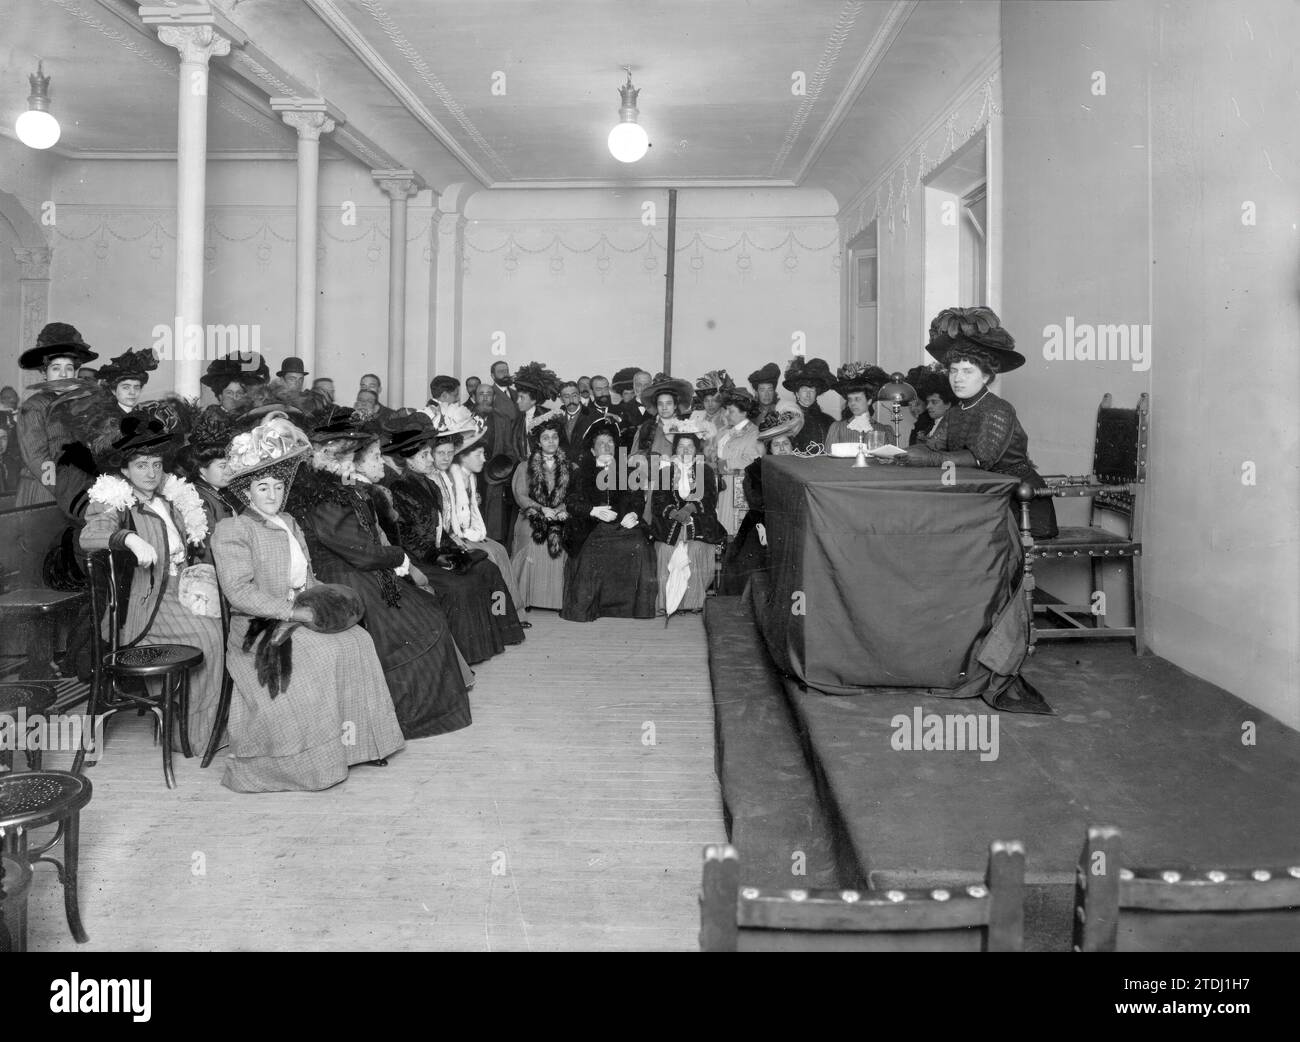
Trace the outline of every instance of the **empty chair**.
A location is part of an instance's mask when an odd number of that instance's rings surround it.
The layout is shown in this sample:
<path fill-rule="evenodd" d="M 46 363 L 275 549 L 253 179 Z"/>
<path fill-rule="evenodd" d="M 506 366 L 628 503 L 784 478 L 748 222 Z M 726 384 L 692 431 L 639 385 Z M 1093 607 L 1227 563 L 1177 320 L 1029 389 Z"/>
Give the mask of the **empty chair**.
<path fill-rule="evenodd" d="M 780 890 L 741 886 L 738 852 L 730 844 L 705 847 L 702 888 L 700 946 L 702 951 L 783 951 L 806 950 L 851 951 L 1023 951 L 1024 849 L 1018 840 L 991 844 L 985 883 L 920 889 L 860 890 Z"/>
<path fill-rule="evenodd" d="M 1125 867 L 1118 828 L 1091 826 L 1077 868 L 1073 949 L 1079 951 L 1219 952 L 1224 951 L 1294 951 L 1300 948 L 1300 859 L 1288 867 L 1249 868 Z"/>

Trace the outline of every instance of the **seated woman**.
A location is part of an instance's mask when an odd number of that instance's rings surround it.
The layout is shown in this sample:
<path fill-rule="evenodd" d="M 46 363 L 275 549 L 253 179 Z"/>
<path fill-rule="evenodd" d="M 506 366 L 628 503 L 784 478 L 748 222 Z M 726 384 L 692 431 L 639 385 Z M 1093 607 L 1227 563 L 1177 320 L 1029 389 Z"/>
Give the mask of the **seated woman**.
<path fill-rule="evenodd" d="M 723 568 L 718 593 L 723 596 L 737 596 L 743 593 L 754 573 L 767 570 L 769 560 L 762 488 L 762 457 L 758 457 L 744 470 L 745 497 L 749 507 L 734 539 L 724 555 Z M 795 408 L 781 413 L 771 412 L 760 424 L 758 438 L 770 455 L 788 455 L 794 452 L 793 439 L 802 423 L 802 412 Z"/>
<path fill-rule="evenodd" d="M 456 436 L 440 437 L 436 428 L 413 417 L 398 431 L 390 435 L 386 451 L 390 458 L 400 459 L 403 473 L 389 481 L 397 520 L 397 541 L 427 577 L 447 618 L 456 644 L 470 664 L 481 662 L 503 652 L 506 646 L 523 643 L 525 636 L 505 582 L 497 566 L 485 556 L 477 560 L 455 545 L 445 523 L 443 497 L 433 476 L 438 456 L 449 466 L 455 452 Z"/>
<path fill-rule="evenodd" d="M 747 509 L 744 497 L 743 479 L 746 468 L 764 453 L 763 445 L 759 441 L 755 419 L 759 412 L 759 404 L 750 392 L 742 388 L 736 388 L 723 396 L 725 417 L 728 425 L 717 437 L 717 463 L 720 492 L 716 515 L 729 536 L 734 536 Z"/>
<path fill-rule="evenodd" d="M 300 626 L 290 635 L 292 668 L 273 696 L 260 679 L 256 653 L 243 647 L 255 619 L 316 624 L 316 613 L 297 598 L 320 585 L 310 567 L 306 541 L 296 521 L 280 511 L 300 463 L 311 455 L 310 442 L 283 414 L 272 415 L 250 432 L 237 436 L 230 446 L 231 476 L 229 487 L 247 506 L 241 514 L 219 521 L 211 542 L 220 586 L 232 610 L 226 664 L 234 683 L 228 726 L 230 749 L 223 785 L 238 792 L 326 789 L 346 779 L 349 767 L 363 763 L 379 763 L 405 745 L 372 637 L 357 624 L 329 634 Z"/>
<path fill-rule="evenodd" d="M 404 736 L 409 739 L 445 733 L 467 727 L 472 722 L 467 690 L 473 676 L 459 655 L 446 620 L 433 595 L 413 584 L 425 581 L 401 547 L 389 545 L 379 517 L 388 505 L 382 490 L 371 486 L 384 475 L 378 438 L 362 428 L 350 411 L 333 409 L 310 436 L 317 447 L 309 471 L 299 477 L 289 497 L 288 509 L 303 527 L 315 572 L 322 581 L 352 587 L 366 607 L 363 623 L 374 642 Z"/>
<path fill-rule="evenodd" d="M 884 424 L 874 420 L 872 415 L 876 393 L 890 380 L 887 373 L 875 366 L 865 366 L 861 363 L 848 363 L 840 368 L 837 383 L 831 388 L 844 397 L 850 418 L 846 420 L 836 420 L 831 423 L 825 441 L 826 448 L 836 443 L 853 443 L 865 440 L 867 432 L 873 431 L 886 435 L 886 444 L 893 444 L 894 438 L 892 430 Z"/>
<path fill-rule="evenodd" d="M 672 378 L 660 373 L 640 396 L 642 404 L 650 412 L 637 428 L 629 455 L 646 457 L 657 456 L 667 460 L 673 453 L 672 432 L 680 422 L 679 410 L 690 411 L 694 393 L 689 381 Z"/>
<path fill-rule="evenodd" d="M 645 503 L 645 490 L 619 487 L 632 482 L 621 481 L 615 456 L 619 426 L 616 421 L 601 417 L 588 430 L 584 449 L 572 478 L 567 503 L 566 546 L 569 557 L 562 619 L 586 623 L 602 617 L 654 618 L 657 589 L 655 558 L 641 514 Z"/>
<path fill-rule="evenodd" d="M 512 564 L 514 581 L 526 610 L 536 607 L 560 611 L 564 605 L 564 579 L 567 557 L 564 548 L 564 529 L 568 516 L 565 504 L 568 495 L 572 466 L 559 446 L 565 414 L 555 411 L 536 416 L 526 430 L 531 453 L 515 467 L 511 489 L 520 513 L 514 529 Z"/>
<path fill-rule="evenodd" d="M 718 494 L 716 473 L 703 456 L 703 430 L 683 421 L 674 436 L 676 453 L 651 487 L 651 530 L 656 546 L 659 589 L 656 608 L 663 612 L 670 575 L 669 566 L 679 544 L 686 543 L 690 573 L 687 587 L 676 609 L 686 611 L 703 610 L 706 591 L 712 581 L 716 567 L 715 547 L 725 541 L 724 531 L 716 516 Z"/>
<path fill-rule="evenodd" d="M 180 466 L 201 500 L 207 519 L 209 536 L 198 559 L 205 563 L 212 564 L 211 535 L 220 521 L 233 516 L 243 508 L 238 499 L 228 488 L 232 472 L 228 458 L 229 443 L 234 433 L 226 424 L 205 413 L 195 423 L 188 436 L 186 446 L 180 456 Z"/>
<path fill-rule="evenodd" d="M 932 373 L 927 373 L 916 386 L 917 394 L 924 408 L 923 416 L 928 422 L 923 426 L 919 423 L 913 430 L 914 437 L 908 444 L 919 443 L 926 446 L 931 446 L 943 428 L 945 417 L 957 400 L 946 373 L 939 375 Z"/>
<path fill-rule="evenodd" d="M 122 645 L 182 644 L 198 648 L 204 654 L 203 662 L 191 670 L 187 733 L 191 750 L 205 748 L 214 725 L 223 669 L 220 620 L 193 614 L 179 599 L 179 577 L 192 553 L 203 546 L 208 535 L 207 520 L 197 493 L 184 479 L 164 473 L 163 453 L 174 440 L 159 421 L 130 416 L 122 420 L 119 436 L 97 460 L 102 472 L 89 491 L 85 525 L 80 534 L 80 546 L 88 552 L 107 549 L 120 553 L 128 551 L 133 566 L 125 616 L 120 636 Z"/>
<path fill-rule="evenodd" d="M 435 451 L 435 470 L 432 476 L 437 484 L 443 505 L 442 526 L 454 545 L 463 551 L 480 550 L 495 564 L 505 582 L 516 612 L 523 610 L 525 605 L 514 582 L 510 556 L 502 544 L 488 537 L 477 488 L 478 477 L 483 471 L 486 462 L 485 423 L 481 418 L 470 415 L 466 409 L 444 409 L 438 429 L 441 438 L 454 439 L 455 447 L 451 455 Z M 523 628 L 531 628 L 531 623 L 521 622 Z"/>
<path fill-rule="evenodd" d="M 931 322 L 928 352 L 948 367 L 950 384 L 958 401 L 928 445 L 909 446 L 905 463 L 915 466 L 940 466 L 947 461 L 1013 476 L 1037 488 L 1045 485 L 1027 455 L 1027 436 L 1012 406 L 989 390 L 998 373 L 1011 371 L 1023 364 L 1026 359 L 1014 349 L 1014 341 L 991 308 L 947 308 Z M 1031 533 L 1038 538 L 1053 538 L 1058 532 L 1053 502 L 1049 499 L 1035 499 L 1030 506 Z M 1019 520 L 1019 502 L 1013 493 L 1010 503 Z"/>

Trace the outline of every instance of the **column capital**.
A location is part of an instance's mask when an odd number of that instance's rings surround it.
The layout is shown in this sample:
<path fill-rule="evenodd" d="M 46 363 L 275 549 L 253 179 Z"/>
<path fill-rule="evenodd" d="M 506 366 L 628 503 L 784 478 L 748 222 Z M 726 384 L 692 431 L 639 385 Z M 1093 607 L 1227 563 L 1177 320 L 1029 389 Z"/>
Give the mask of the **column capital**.
<path fill-rule="evenodd" d="M 391 200 L 403 200 L 415 195 L 421 190 L 422 185 L 419 178 L 411 169 L 387 169 L 385 170 L 372 170 L 371 175 L 380 189 L 386 193 Z"/>
<path fill-rule="evenodd" d="M 13 253 L 21 268 L 20 279 L 33 279 L 48 280 L 50 276 L 50 266 L 52 258 L 52 249 L 48 247 L 13 247 Z"/>
<path fill-rule="evenodd" d="M 310 140 L 319 140 L 321 134 L 332 132 L 337 126 L 345 121 L 341 114 L 322 98 L 306 99 L 277 97 L 269 99 L 272 109 L 278 113 L 286 124 L 296 130 L 300 138 Z"/>

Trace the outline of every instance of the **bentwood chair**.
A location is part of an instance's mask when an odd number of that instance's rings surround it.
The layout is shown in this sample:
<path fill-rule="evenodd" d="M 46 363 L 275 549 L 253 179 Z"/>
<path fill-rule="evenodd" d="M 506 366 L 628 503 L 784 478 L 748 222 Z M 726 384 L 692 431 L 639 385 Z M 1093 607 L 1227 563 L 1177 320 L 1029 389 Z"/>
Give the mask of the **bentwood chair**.
<path fill-rule="evenodd" d="M 705 847 L 701 896 L 700 951 L 983 951 L 1023 951 L 1025 849 L 1020 842 L 993 842 L 984 884 L 925 889 L 857 890 L 778 890 L 741 886 L 738 852 L 730 844 Z"/>
<path fill-rule="evenodd" d="M 188 737 L 189 670 L 203 662 L 203 652 L 198 648 L 181 644 L 120 645 L 120 633 L 124 620 L 126 598 L 121 587 L 118 562 L 111 551 L 98 551 L 90 555 L 90 592 L 92 604 L 92 675 L 88 711 L 91 721 L 131 708 L 154 714 L 161 735 L 164 777 L 168 788 L 176 787 L 172 761 L 172 736 L 179 716 L 181 750 L 185 757 L 193 756 Z M 73 771 L 80 773 L 85 759 L 87 742 L 83 742 L 74 760 Z M 101 631 L 100 622 L 106 619 L 107 638 Z"/>
<path fill-rule="evenodd" d="M 1133 409 L 1114 408 L 1110 394 L 1105 394 L 1097 412 L 1092 472 L 1083 476 L 1045 475 L 1046 487 L 1034 490 L 1023 484 L 1020 490 L 1022 539 L 1025 555 L 1027 595 L 1031 598 L 1032 619 L 1043 620 L 1044 625 L 1031 625 L 1030 643 L 1041 640 L 1133 638 L 1137 655 L 1145 650 L 1142 572 L 1142 521 L 1148 450 L 1148 395 L 1143 393 Z M 1091 596 L 1086 604 L 1069 604 L 1034 591 L 1033 561 L 1088 560 L 1091 567 Z M 1091 498 L 1090 522 L 1085 526 L 1061 527 L 1057 536 L 1049 540 L 1030 536 L 1028 505 L 1033 498 Z M 1108 626 L 1101 591 L 1101 569 L 1106 561 L 1128 559 L 1131 564 L 1130 590 L 1132 626 Z M 1118 523 L 1119 533 L 1099 523 L 1107 516 Z"/>
<path fill-rule="evenodd" d="M 1300 860 L 1288 867 L 1252 868 L 1125 867 L 1118 828 L 1090 826 L 1077 869 L 1073 950 L 1087 952 L 1142 951 L 1162 952 L 1300 951 Z"/>
<path fill-rule="evenodd" d="M 33 865 L 44 862 L 53 865 L 63 888 L 65 911 L 70 931 L 79 944 L 89 940 L 81 922 L 77 891 L 79 847 L 79 814 L 92 798 L 93 787 L 82 775 L 64 771 L 35 771 L 0 777 L 0 851 L 5 863 L 5 919 L 17 925 L 10 942 L 16 951 L 26 950 L 26 889 L 30 885 Z M 54 835 L 38 846 L 31 846 L 30 831 L 50 825 L 57 826 Z M 60 840 L 63 844 L 63 862 L 47 854 Z M 10 870 L 14 871 L 15 890 L 10 892 Z"/>

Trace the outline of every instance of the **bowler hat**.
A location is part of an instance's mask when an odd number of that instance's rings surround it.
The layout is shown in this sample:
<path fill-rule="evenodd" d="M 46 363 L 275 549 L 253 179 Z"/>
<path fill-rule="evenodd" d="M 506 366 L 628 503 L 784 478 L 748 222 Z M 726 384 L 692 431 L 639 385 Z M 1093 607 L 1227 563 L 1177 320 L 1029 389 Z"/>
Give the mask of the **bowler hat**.
<path fill-rule="evenodd" d="M 287 374 L 295 374 L 305 376 L 308 372 L 304 367 L 302 359 L 296 356 L 289 356 L 284 361 L 281 370 L 277 371 L 276 375 L 282 377 Z"/>

